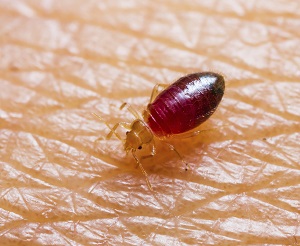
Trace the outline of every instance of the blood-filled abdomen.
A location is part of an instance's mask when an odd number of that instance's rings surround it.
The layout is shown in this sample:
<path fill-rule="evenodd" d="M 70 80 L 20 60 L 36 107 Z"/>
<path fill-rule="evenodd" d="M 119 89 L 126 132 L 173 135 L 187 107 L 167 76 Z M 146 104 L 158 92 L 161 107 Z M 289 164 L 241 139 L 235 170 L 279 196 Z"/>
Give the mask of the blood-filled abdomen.
<path fill-rule="evenodd" d="M 161 137 L 167 137 L 171 135 L 183 133 L 193 129 L 198 126 L 210 117 L 216 109 L 223 96 L 225 88 L 224 77 L 218 74 L 211 72 L 205 72 L 201 73 L 190 74 L 179 79 L 158 95 L 153 102 L 148 105 L 144 120 L 156 136 Z"/>

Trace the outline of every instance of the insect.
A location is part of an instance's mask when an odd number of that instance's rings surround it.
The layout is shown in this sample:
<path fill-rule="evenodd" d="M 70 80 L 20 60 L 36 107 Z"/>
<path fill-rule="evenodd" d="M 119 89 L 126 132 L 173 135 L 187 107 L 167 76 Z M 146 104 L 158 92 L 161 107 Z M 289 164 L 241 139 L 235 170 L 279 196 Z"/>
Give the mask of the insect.
<path fill-rule="evenodd" d="M 120 122 L 111 127 L 108 123 L 104 122 L 100 116 L 93 114 L 105 123 L 110 130 L 105 139 L 109 139 L 114 135 L 123 142 L 124 148 L 127 153 L 131 152 L 138 166 L 144 175 L 149 189 L 153 190 L 147 174 L 142 165 L 141 161 L 156 154 L 155 142 L 155 138 L 161 140 L 166 144 L 182 159 L 180 155 L 172 145 L 165 141 L 170 138 L 185 138 L 194 136 L 202 132 L 193 130 L 209 118 L 217 108 L 223 96 L 225 88 L 225 83 L 222 75 L 212 72 L 203 72 L 190 74 L 180 78 L 171 85 L 161 84 L 157 84 L 154 88 L 151 95 L 149 103 L 141 115 L 137 112 L 127 103 L 123 103 L 120 109 L 127 108 L 132 115 L 136 118 L 132 123 L 124 122 Z M 149 146 L 149 154 L 140 158 L 137 158 L 136 151 L 141 149 L 145 146 Z M 119 126 L 127 129 L 126 136 L 123 140 L 116 131 Z"/>

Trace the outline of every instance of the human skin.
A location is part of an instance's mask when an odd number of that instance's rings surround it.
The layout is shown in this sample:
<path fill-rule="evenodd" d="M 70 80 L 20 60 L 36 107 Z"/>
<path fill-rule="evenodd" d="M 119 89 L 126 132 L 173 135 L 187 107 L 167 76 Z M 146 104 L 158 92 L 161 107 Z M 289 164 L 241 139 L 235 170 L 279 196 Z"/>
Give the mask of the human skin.
<path fill-rule="evenodd" d="M 298 1 L 239 1 L 235 0 L 219 1 L 102 1 L 63 1 L 10 1 L 0 0 L 0 7 L 0 195 L 0 245 L 206 245 L 211 244 L 234 245 L 257 244 L 298 245 L 300 241 L 300 145 L 300 51 L 299 47 L 300 5 Z M 225 95 L 216 112 L 199 129 L 212 129 L 192 138 L 170 141 L 189 166 L 188 172 L 176 154 L 157 140 L 157 155 L 143 162 L 154 191 L 149 190 L 144 177 L 132 157 L 124 152 L 122 142 L 115 138 L 103 139 L 110 130 L 90 113 L 98 113 L 110 126 L 121 121 L 131 122 L 133 118 L 129 111 L 118 109 L 123 102 L 127 102 L 140 112 L 146 107 L 155 83 L 170 83 L 191 72 L 214 71 L 222 74 L 226 81 Z M 147 149 L 143 149 L 141 154 L 147 154 Z"/>

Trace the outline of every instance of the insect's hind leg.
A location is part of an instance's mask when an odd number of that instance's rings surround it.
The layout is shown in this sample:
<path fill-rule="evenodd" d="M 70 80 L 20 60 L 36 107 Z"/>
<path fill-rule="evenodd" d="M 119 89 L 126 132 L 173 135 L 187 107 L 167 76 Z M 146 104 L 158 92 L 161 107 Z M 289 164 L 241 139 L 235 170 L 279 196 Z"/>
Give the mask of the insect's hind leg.
<path fill-rule="evenodd" d="M 152 103 L 159 93 L 169 86 L 168 84 L 156 84 L 153 89 L 151 95 L 149 103 Z M 137 119 L 142 119 L 138 112 L 129 104 L 125 102 L 120 106 L 120 110 L 122 110 L 126 107 L 127 110 Z"/>
<path fill-rule="evenodd" d="M 175 152 L 176 154 L 180 159 L 185 166 L 185 170 L 186 172 L 189 168 L 189 166 L 187 162 L 185 162 L 183 158 L 173 145 L 167 142 L 163 141 L 162 142 L 167 145 L 170 149 L 171 150 Z"/>
<path fill-rule="evenodd" d="M 149 104 L 152 103 L 159 93 L 165 89 L 170 85 L 168 84 L 156 84 L 153 89 L 151 95 L 150 99 Z"/>
<path fill-rule="evenodd" d="M 173 139 L 184 139 L 194 137 L 203 133 L 212 132 L 214 131 L 228 126 L 229 125 L 224 125 L 224 126 L 207 129 L 200 130 L 194 131 L 192 131 L 184 133 L 173 135 L 172 136 Z"/>
<path fill-rule="evenodd" d="M 127 110 L 137 119 L 141 119 L 141 118 L 137 111 L 129 104 L 125 102 L 120 106 L 120 110 L 122 110 L 126 107 Z"/>

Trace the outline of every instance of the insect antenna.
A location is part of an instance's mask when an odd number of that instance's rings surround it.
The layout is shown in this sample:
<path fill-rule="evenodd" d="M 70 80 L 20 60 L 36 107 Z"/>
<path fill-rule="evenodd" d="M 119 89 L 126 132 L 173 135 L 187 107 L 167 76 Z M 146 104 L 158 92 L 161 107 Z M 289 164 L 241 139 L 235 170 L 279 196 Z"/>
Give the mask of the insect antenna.
<path fill-rule="evenodd" d="M 115 131 L 117 127 L 118 127 L 120 123 L 116 124 L 113 128 L 105 121 L 104 120 L 102 117 L 94 113 L 91 114 L 96 117 L 106 125 L 110 130 L 110 131 L 106 137 L 106 139 L 110 139 L 113 133 L 120 141 L 122 141 L 124 144 L 125 140 L 121 138 L 119 134 Z M 95 141 L 102 139 L 102 137 L 100 137 Z"/>

